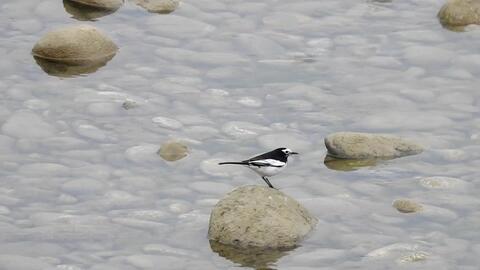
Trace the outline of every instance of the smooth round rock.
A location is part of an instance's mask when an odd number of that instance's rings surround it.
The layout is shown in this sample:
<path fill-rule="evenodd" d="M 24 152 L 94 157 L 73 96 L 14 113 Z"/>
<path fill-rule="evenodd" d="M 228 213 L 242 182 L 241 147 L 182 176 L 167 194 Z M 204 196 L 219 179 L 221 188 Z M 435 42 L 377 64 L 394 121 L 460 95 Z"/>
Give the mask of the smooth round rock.
<path fill-rule="evenodd" d="M 275 189 L 261 186 L 244 186 L 235 189 L 229 193 L 216 204 L 211 214 L 209 227 L 208 238 L 221 243 L 238 247 L 286 248 L 296 246 L 316 225 L 317 219 L 310 214 L 307 210 L 294 199 Z"/>
<path fill-rule="evenodd" d="M 156 13 L 167 14 L 173 12 L 179 5 L 180 1 L 178 0 L 134 0 L 135 3 L 140 6 L 144 8 L 150 12 Z"/>
<path fill-rule="evenodd" d="M 441 8 L 437 15 L 439 19 L 441 24 L 447 27 L 455 27 L 464 26 L 472 24 L 480 24 L 480 0 L 448 0 L 446 4 Z"/>
<path fill-rule="evenodd" d="M 68 2 L 72 2 L 90 7 L 102 9 L 112 10 L 116 10 L 122 6 L 123 4 L 123 0 L 67 0 Z"/>
<path fill-rule="evenodd" d="M 167 161 L 176 161 L 181 159 L 187 156 L 189 151 L 187 146 L 183 144 L 180 142 L 172 141 L 174 142 L 168 142 L 162 145 L 161 146 L 157 153 L 158 153 L 160 157 Z"/>
<path fill-rule="evenodd" d="M 392 206 L 402 213 L 414 213 L 423 210 L 423 206 L 416 202 L 412 201 L 408 199 L 398 199 L 393 202 Z"/>
<path fill-rule="evenodd" d="M 48 33 L 42 37 L 32 49 L 32 53 L 34 57 L 44 60 L 71 65 L 90 65 L 93 63 L 104 63 L 112 58 L 116 54 L 118 47 L 107 37 L 96 28 L 89 25 L 79 25 L 62 28 Z"/>
<path fill-rule="evenodd" d="M 421 153 L 423 149 L 421 146 L 415 143 L 395 136 L 366 133 L 350 132 L 338 132 L 327 136 L 325 139 L 325 144 L 328 150 L 328 155 L 336 158 L 349 159 L 391 158 L 396 158 L 409 155 L 413 155 Z"/>

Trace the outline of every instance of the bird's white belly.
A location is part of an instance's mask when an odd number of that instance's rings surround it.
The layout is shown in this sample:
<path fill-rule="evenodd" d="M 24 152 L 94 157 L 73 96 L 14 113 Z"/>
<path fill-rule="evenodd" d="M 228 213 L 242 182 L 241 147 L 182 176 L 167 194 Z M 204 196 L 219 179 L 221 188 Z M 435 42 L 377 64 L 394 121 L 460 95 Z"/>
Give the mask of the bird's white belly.
<path fill-rule="evenodd" d="M 261 176 L 272 176 L 277 174 L 285 168 L 285 166 L 281 167 L 262 167 L 250 166 L 248 167 L 257 173 Z"/>

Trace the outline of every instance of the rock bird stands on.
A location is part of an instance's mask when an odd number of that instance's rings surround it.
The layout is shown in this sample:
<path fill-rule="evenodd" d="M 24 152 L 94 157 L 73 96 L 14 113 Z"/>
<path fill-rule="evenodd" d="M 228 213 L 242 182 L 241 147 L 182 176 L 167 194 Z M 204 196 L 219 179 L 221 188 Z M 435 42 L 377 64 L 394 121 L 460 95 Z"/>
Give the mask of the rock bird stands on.
<path fill-rule="evenodd" d="M 229 164 L 238 165 L 242 165 L 247 167 L 251 169 L 261 176 L 270 188 L 274 188 L 267 177 L 269 177 L 277 174 L 285 168 L 287 164 L 288 158 L 291 155 L 299 154 L 287 148 L 279 148 L 274 150 L 251 158 L 243 161 L 237 162 L 222 162 L 218 164 L 221 165 Z"/>

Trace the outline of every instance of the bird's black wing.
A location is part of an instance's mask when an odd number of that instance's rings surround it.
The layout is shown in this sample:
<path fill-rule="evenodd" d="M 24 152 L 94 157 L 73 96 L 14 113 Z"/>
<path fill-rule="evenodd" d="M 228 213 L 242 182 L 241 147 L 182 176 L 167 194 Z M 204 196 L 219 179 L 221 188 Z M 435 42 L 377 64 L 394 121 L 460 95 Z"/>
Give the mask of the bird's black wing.
<path fill-rule="evenodd" d="M 275 159 L 280 161 L 285 162 L 287 161 L 287 158 L 285 154 L 279 149 L 275 149 L 275 150 L 265 153 L 259 155 L 248 159 L 243 161 L 244 162 L 249 162 L 259 160 L 271 159 Z"/>

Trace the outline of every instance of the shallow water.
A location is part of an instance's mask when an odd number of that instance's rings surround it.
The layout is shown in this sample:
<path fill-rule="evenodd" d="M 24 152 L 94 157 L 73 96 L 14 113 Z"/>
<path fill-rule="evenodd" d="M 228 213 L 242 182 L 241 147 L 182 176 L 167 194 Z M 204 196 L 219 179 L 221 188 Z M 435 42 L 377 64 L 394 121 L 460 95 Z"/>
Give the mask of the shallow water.
<path fill-rule="evenodd" d="M 479 206 L 480 124 L 478 29 L 458 33 L 442 29 L 435 16 L 443 1 L 263 1 L 225 1 L 206 0 L 184 1 L 178 10 L 168 15 L 152 14 L 129 2 L 116 12 L 91 22 L 114 40 L 121 49 L 108 64 L 92 74 L 70 78 L 50 76 L 43 72 L 29 53 L 42 34 L 61 26 L 81 23 L 65 11 L 61 1 L 8 0 L 0 2 L 0 90 L 2 94 L 0 110 L 0 176 L 0 269 L 230 269 L 246 266 L 285 269 L 477 269 L 480 262 Z M 260 263 L 228 251 L 227 259 L 213 252 L 206 237 L 210 211 L 219 198 L 236 186 L 263 183 L 253 172 L 242 168 L 216 166 L 217 161 L 243 158 L 281 146 L 287 146 L 302 154 L 290 162 L 288 170 L 272 179 L 273 184 L 302 203 L 320 220 L 316 230 L 298 249 L 261 255 Z M 410 138 L 424 145 L 428 149 L 420 155 L 370 164 L 356 170 L 332 170 L 324 165 L 325 149 L 322 138 L 335 131 L 359 131 L 389 133 Z M 156 153 L 161 144 L 172 139 L 185 140 L 191 150 L 189 157 L 173 163 L 163 161 Z M 403 215 L 390 205 L 398 198 L 409 198 L 424 205 L 424 212 Z M 434 176 L 451 177 L 446 186 L 428 187 L 422 179 Z M 135 101 L 139 106 L 126 110 L 121 106 L 126 100 Z"/>

